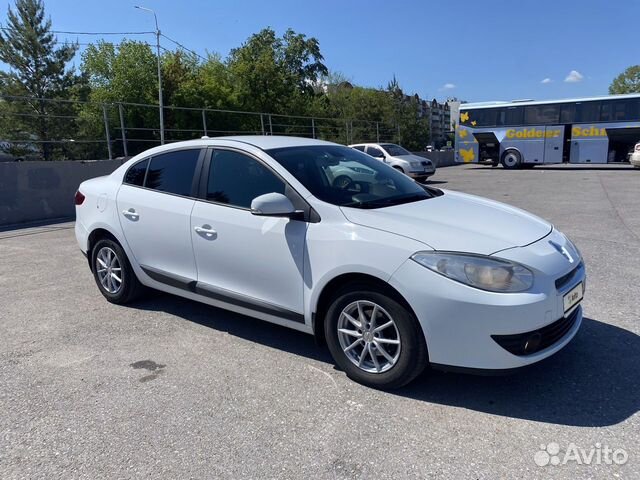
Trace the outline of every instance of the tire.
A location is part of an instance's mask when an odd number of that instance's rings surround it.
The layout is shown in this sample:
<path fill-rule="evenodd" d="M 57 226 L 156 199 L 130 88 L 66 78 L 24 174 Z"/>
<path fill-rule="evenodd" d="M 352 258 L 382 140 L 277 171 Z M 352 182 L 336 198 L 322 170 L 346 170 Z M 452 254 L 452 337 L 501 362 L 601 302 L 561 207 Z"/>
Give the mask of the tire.
<path fill-rule="evenodd" d="M 502 165 L 506 169 L 518 169 L 522 164 L 522 157 L 519 151 L 512 149 L 507 149 L 503 154 L 501 160 Z"/>
<path fill-rule="evenodd" d="M 401 173 L 405 173 L 402 167 L 396 166 L 391 167 L 393 168 Z"/>
<path fill-rule="evenodd" d="M 392 297 L 371 285 L 365 284 L 351 284 L 337 292 L 327 312 L 324 323 L 326 340 L 335 363 L 353 380 L 369 387 L 386 390 L 400 388 L 419 376 L 428 364 L 428 356 L 426 342 L 421 328 L 413 313 Z M 348 312 L 355 321 L 361 324 L 359 313 L 362 309 L 365 319 L 369 318 L 376 307 L 376 326 L 371 326 L 358 337 L 358 328 L 343 314 Z M 387 324 L 389 319 L 394 324 L 375 333 L 375 329 Z M 353 333 L 347 334 L 339 332 L 339 328 Z M 382 356 L 381 345 L 388 357 Z M 359 358 L 363 367 L 357 365 Z M 392 344 L 397 340 L 398 344 Z"/>
<path fill-rule="evenodd" d="M 91 250 L 91 268 L 98 288 L 102 294 L 109 302 L 121 305 L 129 303 L 140 296 L 143 291 L 143 287 L 137 278 L 125 253 L 121 246 L 115 241 L 111 239 L 100 239 Z M 110 264 L 112 269 L 106 272 L 100 271 L 107 267 L 107 270 Z"/>

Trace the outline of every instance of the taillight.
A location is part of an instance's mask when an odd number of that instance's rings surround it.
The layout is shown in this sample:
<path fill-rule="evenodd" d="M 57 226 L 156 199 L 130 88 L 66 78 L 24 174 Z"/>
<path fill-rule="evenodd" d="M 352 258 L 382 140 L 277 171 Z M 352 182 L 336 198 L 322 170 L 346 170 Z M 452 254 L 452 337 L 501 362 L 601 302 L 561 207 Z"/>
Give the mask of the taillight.
<path fill-rule="evenodd" d="M 640 143 L 639 143 L 635 145 L 635 151 L 640 151 Z"/>
<path fill-rule="evenodd" d="M 82 205 L 85 199 L 85 196 L 79 190 L 75 192 L 74 201 L 75 205 Z"/>

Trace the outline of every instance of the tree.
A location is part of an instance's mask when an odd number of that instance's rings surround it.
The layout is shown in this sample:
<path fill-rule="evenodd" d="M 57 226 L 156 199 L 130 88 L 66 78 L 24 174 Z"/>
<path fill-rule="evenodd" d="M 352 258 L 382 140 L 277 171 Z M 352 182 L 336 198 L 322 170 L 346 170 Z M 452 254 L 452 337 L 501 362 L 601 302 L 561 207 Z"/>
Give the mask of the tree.
<path fill-rule="evenodd" d="M 0 72 L 0 90 L 8 96 L 2 106 L 4 113 L 11 116 L 11 123 L 3 130 L 19 139 L 33 141 L 36 135 L 43 158 L 47 160 L 51 159 L 53 144 L 48 142 L 64 135 L 63 128 L 64 124 L 52 116 L 64 117 L 71 113 L 72 105 L 47 102 L 43 98 L 68 98 L 70 91 L 76 80 L 73 69 L 68 69 L 67 65 L 73 58 L 77 50 L 77 44 L 65 44 L 56 48 L 57 40 L 51 31 L 51 20 L 45 17 L 45 12 L 42 0 L 16 0 L 15 9 L 8 8 L 6 32 L 0 32 L 0 60 L 9 66 L 9 72 Z M 11 97 L 34 97 L 26 102 Z"/>
<path fill-rule="evenodd" d="M 640 93 L 640 65 L 635 65 L 628 68 L 614 79 L 609 88 L 609 94 L 617 94 Z"/>
<path fill-rule="evenodd" d="M 154 105 L 157 101 L 157 58 L 149 46 L 143 42 L 127 40 L 117 44 L 101 41 L 89 46 L 82 54 L 82 70 L 90 89 L 89 99 L 91 103 L 84 105 L 81 114 L 80 136 L 90 139 L 104 138 L 104 118 L 101 104 L 109 104 L 122 102 Z M 153 107 L 125 106 L 123 108 L 125 127 L 140 129 L 129 131 L 129 137 L 139 141 L 131 146 L 129 154 L 149 147 L 149 140 L 155 140 L 160 137 L 157 129 L 159 125 L 158 109 Z M 109 124 L 119 126 L 119 113 L 115 107 L 107 107 Z M 101 151 L 94 152 L 96 156 L 105 154 Z M 120 136 L 118 131 L 115 139 Z"/>
<path fill-rule="evenodd" d="M 227 64 L 231 76 L 236 87 L 236 92 L 241 108 L 260 112 L 283 113 L 301 113 L 315 94 L 313 87 L 321 75 L 329 73 L 323 61 L 318 42 L 315 38 L 308 38 L 289 29 L 280 39 L 272 28 L 266 28 L 250 37 L 242 46 L 231 51 Z"/>

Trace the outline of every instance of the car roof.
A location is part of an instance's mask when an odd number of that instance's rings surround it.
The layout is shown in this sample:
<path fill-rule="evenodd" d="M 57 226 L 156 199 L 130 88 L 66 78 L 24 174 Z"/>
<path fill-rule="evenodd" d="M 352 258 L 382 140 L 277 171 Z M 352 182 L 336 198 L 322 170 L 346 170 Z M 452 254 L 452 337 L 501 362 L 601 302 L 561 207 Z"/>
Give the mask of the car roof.
<path fill-rule="evenodd" d="M 250 145 L 265 150 L 288 147 L 308 146 L 319 145 L 340 145 L 335 143 L 326 141 L 306 138 L 286 136 L 270 135 L 241 135 L 237 136 L 204 137 L 197 139 L 170 143 L 147 150 L 144 154 L 156 154 L 171 150 L 178 148 L 215 146 L 221 143 L 236 142 L 243 144 Z"/>

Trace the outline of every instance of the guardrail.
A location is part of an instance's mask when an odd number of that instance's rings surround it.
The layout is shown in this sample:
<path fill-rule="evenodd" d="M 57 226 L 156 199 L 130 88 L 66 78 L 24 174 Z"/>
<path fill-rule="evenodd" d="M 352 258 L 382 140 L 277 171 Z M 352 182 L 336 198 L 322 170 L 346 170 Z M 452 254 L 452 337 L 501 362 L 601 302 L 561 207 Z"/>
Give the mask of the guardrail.
<path fill-rule="evenodd" d="M 0 160 L 17 159 L 71 160 L 106 159 L 132 156 L 160 143 L 159 109 L 157 105 L 125 102 L 105 103 L 0 95 Z M 266 135 L 288 135 L 322 139 L 345 144 L 364 142 L 400 142 L 399 125 L 365 120 L 291 115 L 192 107 L 167 106 L 163 109 L 165 120 L 165 143 L 202 137 L 245 134 Z"/>

